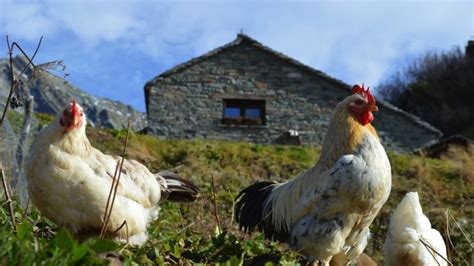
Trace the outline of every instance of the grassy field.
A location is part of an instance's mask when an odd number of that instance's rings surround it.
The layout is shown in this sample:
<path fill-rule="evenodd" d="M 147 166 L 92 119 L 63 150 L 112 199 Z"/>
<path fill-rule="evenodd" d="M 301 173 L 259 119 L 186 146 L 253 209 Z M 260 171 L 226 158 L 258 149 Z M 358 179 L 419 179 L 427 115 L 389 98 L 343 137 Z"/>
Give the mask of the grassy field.
<path fill-rule="evenodd" d="M 126 157 L 136 159 L 148 166 L 152 171 L 171 170 L 190 178 L 201 188 L 201 196 L 197 202 L 184 205 L 169 203 L 162 204 L 160 219 L 150 228 L 150 240 L 141 248 L 115 244 L 108 240 L 91 239 L 81 244 L 73 240 L 67 231 L 59 228 L 34 211 L 25 216 L 16 204 L 16 233 L 11 229 L 8 213 L 8 207 L 3 198 L 0 213 L 0 265 L 27 264 L 34 262 L 58 265 L 83 264 L 101 264 L 98 254 L 109 251 L 119 254 L 124 258 L 126 264 L 134 265 L 153 264 L 207 264 L 240 265 L 244 263 L 261 263 L 268 260 L 293 266 L 301 261 L 298 255 L 288 250 L 284 245 L 264 240 L 261 234 L 255 233 L 251 236 L 241 233 L 232 217 L 234 198 L 241 189 L 257 181 L 266 180 L 285 181 L 315 164 L 321 149 L 312 147 L 268 145 L 202 140 L 164 140 L 140 134 L 131 134 Z M 437 228 L 447 240 L 448 232 L 453 245 L 448 244 L 449 256 L 455 265 L 470 264 L 472 247 L 455 222 L 470 236 L 473 229 L 474 196 L 474 149 L 469 152 L 454 149 L 443 159 L 433 159 L 412 155 L 389 153 L 393 172 L 393 186 L 390 198 L 371 227 L 373 236 L 365 252 L 381 263 L 383 259 L 382 248 L 391 211 L 408 191 L 418 191 L 424 211 L 431 220 L 433 227 Z M 88 135 L 94 146 L 107 153 L 120 155 L 126 131 L 88 129 Z"/>

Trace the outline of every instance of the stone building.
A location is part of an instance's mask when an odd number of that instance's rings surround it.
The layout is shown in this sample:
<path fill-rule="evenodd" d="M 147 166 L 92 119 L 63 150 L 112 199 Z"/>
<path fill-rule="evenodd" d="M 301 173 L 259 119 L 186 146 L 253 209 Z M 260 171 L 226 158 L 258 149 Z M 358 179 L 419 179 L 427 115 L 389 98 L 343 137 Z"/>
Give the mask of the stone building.
<path fill-rule="evenodd" d="M 337 103 L 350 94 L 351 86 L 269 48 L 246 35 L 240 33 L 234 41 L 166 71 L 145 84 L 145 92 L 148 126 L 148 132 L 165 138 L 200 138 L 270 143 L 316 145 L 321 145 L 326 132 L 330 116 Z M 379 111 L 373 124 L 378 130 L 386 147 L 400 151 L 410 151 L 432 143 L 438 140 L 443 133 L 420 119 L 399 109 L 384 101 L 378 100 Z"/>

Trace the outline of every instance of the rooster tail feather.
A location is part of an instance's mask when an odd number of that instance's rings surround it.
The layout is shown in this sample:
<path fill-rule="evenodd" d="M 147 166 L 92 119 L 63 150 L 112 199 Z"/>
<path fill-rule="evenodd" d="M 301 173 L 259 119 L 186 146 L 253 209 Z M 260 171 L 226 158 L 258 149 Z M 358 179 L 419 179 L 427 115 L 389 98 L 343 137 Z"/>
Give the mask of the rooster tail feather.
<path fill-rule="evenodd" d="M 162 177 L 166 181 L 162 185 L 162 189 L 164 196 L 164 198 L 170 201 L 186 203 L 187 202 L 194 202 L 199 195 L 199 188 L 190 180 L 184 178 L 174 173 L 168 172 L 160 172 L 158 175 Z"/>
<path fill-rule="evenodd" d="M 235 208 L 235 218 L 241 230 L 248 233 L 252 232 L 256 227 L 260 232 L 264 232 L 265 238 L 272 239 L 284 242 L 290 237 L 287 231 L 276 230 L 272 223 L 271 213 L 265 211 L 266 209 L 266 202 L 269 196 L 277 184 L 274 182 L 258 182 L 241 191 L 237 196 L 235 200 L 236 201 Z"/>

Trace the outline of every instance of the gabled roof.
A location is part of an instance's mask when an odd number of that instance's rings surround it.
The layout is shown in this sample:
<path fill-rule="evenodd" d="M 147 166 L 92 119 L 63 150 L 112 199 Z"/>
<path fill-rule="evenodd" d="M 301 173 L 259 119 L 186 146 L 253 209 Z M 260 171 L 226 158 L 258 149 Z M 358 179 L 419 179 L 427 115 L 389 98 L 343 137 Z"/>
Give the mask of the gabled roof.
<path fill-rule="evenodd" d="M 245 34 L 239 33 L 234 41 L 212 50 L 200 56 L 178 65 L 168 70 L 157 76 L 147 83 L 154 83 L 161 79 L 182 71 L 190 67 L 208 59 L 216 55 L 225 50 L 239 45 L 244 42 L 246 42 L 252 45 L 270 53 L 296 66 L 312 73 L 333 81 L 346 85 L 341 81 L 333 78 L 320 71 L 315 69 L 300 62 L 280 52 L 274 50 L 264 45 L 252 38 Z"/>
<path fill-rule="evenodd" d="M 212 50 L 200 56 L 178 65 L 162 73 L 145 84 L 145 93 L 147 109 L 148 109 L 148 88 L 163 79 L 172 75 L 183 71 L 192 66 L 204 61 L 217 55 L 223 51 L 241 44 L 244 42 L 276 56 L 294 66 L 319 77 L 324 79 L 329 82 L 335 83 L 339 87 L 349 90 L 353 87 L 340 80 L 327 75 L 327 74 L 302 63 L 282 53 L 272 49 L 266 46 L 245 34 L 239 33 L 234 41 Z M 438 129 L 416 116 L 404 111 L 385 101 L 377 98 L 377 102 L 382 106 L 392 111 L 402 115 L 416 124 L 432 132 L 437 135 L 437 139 L 444 134 Z"/>

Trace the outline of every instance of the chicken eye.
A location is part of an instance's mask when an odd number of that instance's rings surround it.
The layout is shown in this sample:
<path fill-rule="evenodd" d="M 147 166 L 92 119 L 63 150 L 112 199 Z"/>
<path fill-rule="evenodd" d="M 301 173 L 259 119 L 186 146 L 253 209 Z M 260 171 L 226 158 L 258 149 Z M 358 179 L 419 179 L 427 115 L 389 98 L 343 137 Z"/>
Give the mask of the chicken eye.
<path fill-rule="evenodd" d="M 356 106 L 357 105 L 361 105 L 365 103 L 363 100 L 359 99 L 355 101 Z"/>

